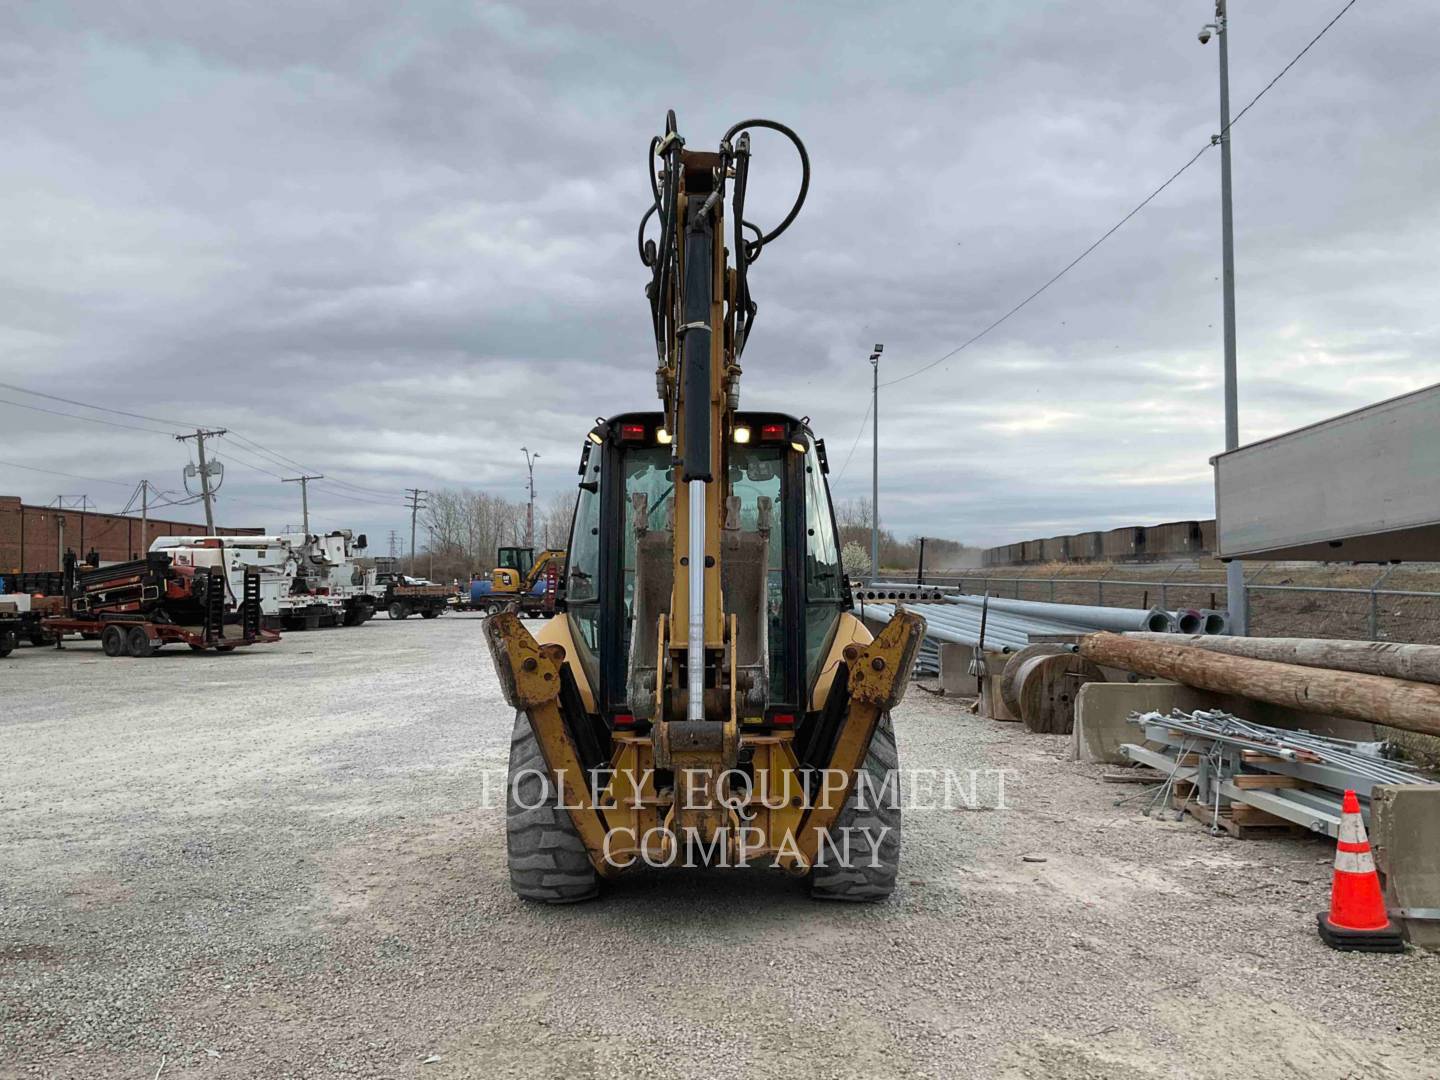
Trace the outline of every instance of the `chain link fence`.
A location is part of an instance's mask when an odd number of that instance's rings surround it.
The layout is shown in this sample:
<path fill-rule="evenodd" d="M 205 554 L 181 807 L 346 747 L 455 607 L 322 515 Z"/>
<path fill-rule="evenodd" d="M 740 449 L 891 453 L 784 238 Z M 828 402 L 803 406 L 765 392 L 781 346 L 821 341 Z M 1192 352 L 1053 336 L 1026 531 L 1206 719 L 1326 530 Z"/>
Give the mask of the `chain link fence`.
<path fill-rule="evenodd" d="M 1422 564 L 1378 568 L 1284 564 L 1266 564 L 1246 571 L 1251 636 L 1285 636 L 1440 644 L 1440 565 Z M 958 587 L 962 592 L 1037 601 L 1140 608 L 1225 610 L 1228 593 L 1222 572 L 1188 568 L 1157 570 L 1126 566 L 1105 568 L 1073 567 L 1071 571 L 1021 576 L 986 573 L 926 574 L 925 584 Z"/>

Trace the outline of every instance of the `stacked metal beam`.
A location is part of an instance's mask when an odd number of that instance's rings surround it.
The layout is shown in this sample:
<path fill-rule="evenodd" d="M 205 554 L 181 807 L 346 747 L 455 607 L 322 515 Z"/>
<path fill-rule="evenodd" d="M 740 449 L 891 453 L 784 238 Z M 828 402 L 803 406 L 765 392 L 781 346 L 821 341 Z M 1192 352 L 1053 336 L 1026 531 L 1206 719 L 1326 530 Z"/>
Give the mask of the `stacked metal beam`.
<path fill-rule="evenodd" d="M 1144 730 L 1144 743 L 1123 744 L 1121 751 L 1132 760 L 1157 769 L 1167 777 L 1157 795 L 1167 796 L 1177 782 L 1194 786 L 1193 801 L 1219 815 L 1236 802 L 1333 837 L 1338 836 L 1343 791 L 1355 790 L 1367 815 L 1371 790 L 1378 784 L 1440 784 L 1418 769 L 1380 756 L 1381 744 L 1355 742 L 1251 723 L 1224 711 L 1175 711 L 1167 716 L 1155 712 L 1133 714 L 1129 719 Z M 1291 779 L 1286 784 L 1265 782 L 1265 774 Z"/>

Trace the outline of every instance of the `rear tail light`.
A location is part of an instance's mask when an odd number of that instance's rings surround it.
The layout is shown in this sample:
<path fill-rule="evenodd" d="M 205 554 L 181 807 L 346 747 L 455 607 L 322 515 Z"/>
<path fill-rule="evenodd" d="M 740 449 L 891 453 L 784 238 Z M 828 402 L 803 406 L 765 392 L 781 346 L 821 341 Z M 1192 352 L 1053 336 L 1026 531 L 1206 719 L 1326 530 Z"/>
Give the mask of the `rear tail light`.
<path fill-rule="evenodd" d="M 633 728 L 635 725 L 635 718 L 633 714 L 616 714 L 613 718 L 614 728 Z"/>
<path fill-rule="evenodd" d="M 776 713 L 771 715 L 770 720 L 773 725 L 778 726 L 794 726 L 795 722 L 795 715 L 791 713 Z"/>

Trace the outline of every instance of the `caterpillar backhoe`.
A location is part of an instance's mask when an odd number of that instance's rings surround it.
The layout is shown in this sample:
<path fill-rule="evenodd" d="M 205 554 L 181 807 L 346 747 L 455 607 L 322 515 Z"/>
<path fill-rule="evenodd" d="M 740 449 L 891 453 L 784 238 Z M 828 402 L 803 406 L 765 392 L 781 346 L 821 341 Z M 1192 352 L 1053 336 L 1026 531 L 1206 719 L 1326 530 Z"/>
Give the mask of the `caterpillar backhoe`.
<path fill-rule="evenodd" d="M 577 503 L 561 586 L 561 612 L 534 638 L 512 611 L 489 616 L 484 630 L 505 695 L 516 710 L 507 799 L 509 873 L 514 890 L 525 899 L 555 903 L 587 899 L 604 880 L 636 867 L 765 865 L 805 878 L 817 898 L 876 901 L 894 890 L 900 847 L 899 776 L 890 710 L 902 698 L 925 622 L 903 610 L 874 637 L 852 613 L 827 483 L 825 449 L 805 418 L 739 409 L 739 361 L 758 311 L 749 291 L 749 267 L 794 222 L 809 186 L 809 157 L 795 132 L 771 120 L 748 120 L 731 127 L 714 152 L 688 149 L 671 112 L 649 155 L 651 203 L 638 228 L 656 342 L 659 409 L 599 418 L 583 444 Z M 789 139 L 801 161 L 801 184 L 793 206 L 776 228 L 764 233 L 744 217 L 751 129 L 767 128 Z"/>

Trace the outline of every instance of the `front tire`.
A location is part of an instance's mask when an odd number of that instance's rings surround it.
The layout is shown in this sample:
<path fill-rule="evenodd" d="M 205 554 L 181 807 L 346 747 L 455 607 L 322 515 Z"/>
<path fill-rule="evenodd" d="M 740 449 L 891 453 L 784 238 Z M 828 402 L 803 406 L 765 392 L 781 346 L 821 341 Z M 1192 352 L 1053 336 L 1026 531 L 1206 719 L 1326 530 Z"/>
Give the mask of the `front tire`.
<path fill-rule="evenodd" d="M 543 758 L 527 715 L 518 711 L 513 732 L 507 783 L 507 859 L 512 889 L 523 900 L 554 904 L 572 903 L 594 897 L 598 891 L 598 877 L 568 811 L 559 807 L 556 787 Z"/>
<path fill-rule="evenodd" d="M 892 721 L 887 712 L 880 719 L 860 771 L 869 775 L 868 785 L 862 789 L 859 779 L 831 830 L 835 850 L 823 844 L 809 878 L 811 895 L 813 899 L 859 902 L 877 902 L 893 894 L 898 876 L 901 841 L 901 780 Z"/>

